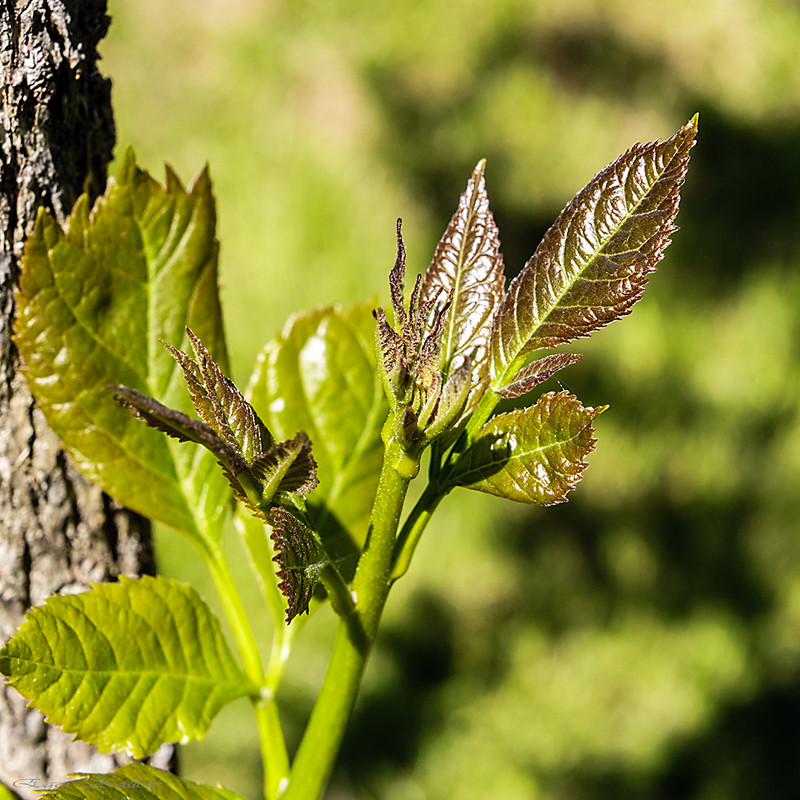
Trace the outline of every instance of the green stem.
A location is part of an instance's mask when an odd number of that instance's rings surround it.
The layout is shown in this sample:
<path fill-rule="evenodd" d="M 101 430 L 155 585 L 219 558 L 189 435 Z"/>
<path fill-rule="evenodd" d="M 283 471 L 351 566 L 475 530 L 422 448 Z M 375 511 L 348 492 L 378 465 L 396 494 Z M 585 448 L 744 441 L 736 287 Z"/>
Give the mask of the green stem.
<path fill-rule="evenodd" d="M 258 689 L 259 695 L 252 699 L 255 711 L 262 754 L 264 777 L 264 797 L 270 800 L 276 798 L 289 773 L 289 761 L 274 694 L 265 688 L 265 678 L 259 650 L 243 604 L 223 551 L 216 543 L 206 542 L 206 562 L 232 630 L 247 676 Z"/>
<path fill-rule="evenodd" d="M 401 475 L 394 466 L 387 447 L 370 524 L 369 535 L 352 584 L 356 600 L 356 611 L 340 621 L 326 675 L 293 764 L 289 784 L 281 800 L 318 800 L 327 784 L 360 685 L 367 660 L 378 629 L 379 621 L 391 584 L 390 577 L 396 534 L 400 515 L 410 479 Z"/>
<path fill-rule="evenodd" d="M 409 567 L 410 563 L 419 541 L 431 517 L 441 501 L 446 496 L 447 492 L 441 490 L 439 483 L 429 483 L 407 518 L 397 540 L 396 553 L 390 578 L 394 582 L 405 574 Z"/>
<path fill-rule="evenodd" d="M 289 774 L 289 761 L 284 742 L 284 735 L 274 694 L 265 692 L 264 696 L 254 704 L 257 722 L 264 774 L 263 779 L 263 789 L 265 800 L 277 800 L 287 783 Z"/>
<path fill-rule="evenodd" d="M 345 617 L 354 612 L 355 606 L 353 594 L 336 566 L 331 562 L 327 562 L 320 575 L 320 581 L 323 585 L 330 599 L 333 610 L 341 617 Z"/>

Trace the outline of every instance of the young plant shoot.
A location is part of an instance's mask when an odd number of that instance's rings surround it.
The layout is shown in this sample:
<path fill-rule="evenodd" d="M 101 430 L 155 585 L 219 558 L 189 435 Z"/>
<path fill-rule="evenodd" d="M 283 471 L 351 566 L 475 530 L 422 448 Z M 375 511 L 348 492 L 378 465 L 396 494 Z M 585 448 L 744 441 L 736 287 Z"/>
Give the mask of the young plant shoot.
<path fill-rule="evenodd" d="M 79 594 L 55 596 L 30 612 L 14 637 L 0 651 L 0 671 L 51 723 L 100 748 L 146 758 L 164 743 L 203 737 L 221 707 L 242 695 L 251 699 L 260 735 L 265 800 L 317 800 L 328 782 L 392 585 L 405 574 L 434 510 L 450 492 L 464 488 L 542 506 L 563 502 L 580 479 L 595 444 L 593 422 L 606 406 L 587 407 L 566 390 L 531 396 L 537 386 L 581 357 L 555 349 L 587 335 L 630 312 L 668 245 L 697 128 L 696 117 L 665 141 L 636 145 L 603 170 L 566 206 L 520 273 L 506 286 L 499 236 L 485 191 L 483 160 L 477 165 L 427 270 L 407 285 L 405 248 L 399 220 L 387 309 L 329 307 L 294 316 L 262 352 L 245 393 L 229 377 L 218 292 L 214 202 L 205 170 L 185 190 L 169 168 L 163 188 L 137 166 L 130 150 L 93 208 L 81 197 L 63 229 L 43 210 L 26 247 L 17 295 L 15 339 L 34 398 L 79 468 L 122 504 L 180 531 L 206 562 L 236 642 L 231 649 L 214 614 L 194 589 L 163 577 L 122 578 Z M 278 710 L 281 680 L 299 619 L 329 599 L 339 624 L 324 681 L 296 752 L 288 754 Z M 276 624 L 271 655 L 265 664 L 228 563 L 222 525 L 235 504 L 235 529 Z M 137 781 L 141 798 L 235 798 L 228 790 L 196 784 L 139 763 L 117 770 L 119 780 Z M 113 786 L 85 774 L 50 793 L 55 798 L 117 798 Z M 430 464 L 418 502 L 406 513 L 405 496 L 427 450 Z M 514 410 L 497 411 L 507 399 L 515 399 Z"/>

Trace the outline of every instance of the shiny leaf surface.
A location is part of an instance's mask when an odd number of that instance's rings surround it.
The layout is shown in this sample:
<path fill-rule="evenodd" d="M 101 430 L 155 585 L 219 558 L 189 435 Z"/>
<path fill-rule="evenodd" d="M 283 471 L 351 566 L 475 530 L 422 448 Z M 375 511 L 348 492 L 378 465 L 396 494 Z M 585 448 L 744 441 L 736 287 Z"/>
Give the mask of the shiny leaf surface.
<path fill-rule="evenodd" d="M 388 408 L 376 366 L 373 317 L 369 306 L 357 306 L 347 312 L 336 306 L 292 317 L 280 335 L 267 345 L 261 355 L 251 380 L 248 397 L 275 436 L 285 439 L 303 430 L 312 441 L 318 469 L 319 487 L 308 499 L 309 513 L 330 554 L 335 558 L 352 555 L 354 546 L 360 542 L 375 494 L 383 450 L 380 433 Z"/>
<path fill-rule="evenodd" d="M 577 354 L 556 353 L 534 361 L 529 364 L 512 377 L 511 383 L 499 392 L 500 396 L 507 399 L 516 398 L 527 393 L 557 372 L 567 366 L 580 360 L 581 356 Z"/>
<path fill-rule="evenodd" d="M 498 415 L 485 425 L 479 436 L 456 464 L 450 479 L 452 483 L 521 502 L 550 505 L 565 501 L 567 493 L 577 484 L 587 464 L 585 458 L 595 447 L 592 422 L 605 408 L 585 408 L 575 397 L 567 392 L 544 394 L 534 406 Z"/>
<path fill-rule="evenodd" d="M 488 385 L 489 345 L 493 316 L 504 295 L 504 272 L 498 230 L 489 207 L 484 178 L 485 161 L 481 161 L 476 167 L 459 201 L 458 207 L 439 243 L 432 261 L 422 281 L 421 303 L 431 303 L 451 298 L 450 306 L 445 313 L 440 345 L 440 357 L 445 380 L 470 358 L 473 387 L 467 409 L 472 408 Z"/>
<path fill-rule="evenodd" d="M 225 365 L 226 356 L 217 289 L 217 244 L 215 238 L 215 212 L 209 177 L 203 170 L 186 191 L 169 169 L 165 188 L 136 166 L 130 149 L 124 156 L 117 175 L 90 212 L 85 196 L 78 201 L 63 230 L 44 212 L 40 213 L 33 233 L 27 241 L 17 296 L 16 342 L 28 382 L 38 404 L 81 470 L 123 504 L 196 537 L 200 528 L 215 527 L 223 515 L 229 493 L 212 457 L 198 448 L 182 447 L 137 422 L 115 403 L 106 385 L 122 384 L 159 399 L 171 407 L 187 412 L 190 408 L 181 371 L 157 339 L 182 342 L 187 324 L 203 337 L 218 363 Z"/>
<path fill-rule="evenodd" d="M 520 274 L 513 280 L 496 316 L 492 337 L 492 384 L 498 391 L 507 385 L 511 368 L 519 369 L 519 358 L 529 351 L 548 348 L 582 337 L 628 313 L 641 294 L 669 242 L 679 202 L 679 191 L 684 179 L 698 123 L 695 117 L 668 141 L 636 145 L 601 172 L 566 206 Z"/>
<path fill-rule="evenodd" d="M 139 758 L 152 754 L 162 743 L 203 737 L 219 709 L 232 700 L 255 691 L 235 663 L 223 637 L 217 620 L 193 588 L 159 577 L 122 578 L 119 583 L 95 585 L 89 592 L 52 597 L 26 614 L 26 621 L 0 652 L 0 671 L 9 678 L 9 683 L 46 716 L 48 721 L 107 752 L 124 750 Z"/>

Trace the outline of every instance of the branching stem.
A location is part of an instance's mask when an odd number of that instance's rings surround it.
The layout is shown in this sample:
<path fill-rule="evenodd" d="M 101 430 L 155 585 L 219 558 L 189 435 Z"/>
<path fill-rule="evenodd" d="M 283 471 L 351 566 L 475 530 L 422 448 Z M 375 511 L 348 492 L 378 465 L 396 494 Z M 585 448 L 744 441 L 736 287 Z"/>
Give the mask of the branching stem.
<path fill-rule="evenodd" d="M 401 475 L 388 459 L 384 460 L 367 540 L 352 586 L 356 604 L 354 612 L 340 621 L 326 675 L 292 767 L 289 785 L 281 800 L 317 800 L 321 795 L 331 773 L 346 725 L 352 710 L 391 584 L 390 578 L 399 518 L 410 480 Z"/>

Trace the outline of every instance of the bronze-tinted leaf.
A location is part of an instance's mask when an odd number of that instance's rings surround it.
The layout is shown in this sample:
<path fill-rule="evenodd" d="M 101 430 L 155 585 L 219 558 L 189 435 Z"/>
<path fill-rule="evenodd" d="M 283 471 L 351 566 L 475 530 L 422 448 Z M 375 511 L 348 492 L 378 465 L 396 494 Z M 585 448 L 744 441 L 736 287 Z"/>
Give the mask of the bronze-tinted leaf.
<path fill-rule="evenodd" d="M 507 399 L 516 398 L 527 393 L 563 368 L 582 359 L 579 354 L 555 353 L 530 363 L 511 378 L 512 382 L 499 392 L 500 396 Z"/>
<path fill-rule="evenodd" d="M 569 392 L 544 394 L 534 406 L 496 416 L 485 425 L 480 435 L 457 463 L 451 477 L 452 483 L 521 502 L 549 505 L 565 501 L 567 493 L 577 484 L 587 464 L 585 458 L 595 447 L 592 422 L 606 407 L 586 408 Z"/>
<path fill-rule="evenodd" d="M 520 357 L 531 351 L 548 348 L 586 335 L 629 312 L 641 294 L 669 242 L 679 202 L 679 191 L 685 176 L 697 126 L 696 116 L 669 140 L 636 145 L 601 172 L 566 206 L 520 274 L 514 279 L 496 315 L 492 335 L 492 384 L 497 391 L 507 385 L 510 369 L 518 369 Z"/>
<path fill-rule="evenodd" d="M 245 460 L 249 461 L 264 452 L 272 443 L 272 436 L 251 406 L 229 378 L 225 376 L 201 341 L 190 329 L 186 330 L 195 352 L 195 361 L 191 360 L 185 353 L 170 348 L 183 369 L 192 398 L 199 415 L 235 448 L 239 449 Z"/>
<path fill-rule="evenodd" d="M 278 565 L 279 588 L 287 599 L 286 618 L 287 625 L 297 615 L 308 611 L 310 601 L 324 563 L 324 554 L 310 531 L 299 519 L 282 507 L 274 507 L 270 514 L 270 521 L 273 527 L 272 539 L 276 553 L 273 559 Z"/>
<path fill-rule="evenodd" d="M 299 432 L 294 438 L 274 445 L 248 463 L 248 471 L 264 485 L 265 496 L 272 497 L 278 490 L 304 495 L 311 491 L 318 485 L 317 468 L 312 453 L 311 441 L 305 433 Z"/>
<path fill-rule="evenodd" d="M 224 439 L 210 426 L 203 421 L 197 420 L 178 410 L 171 409 L 155 400 L 131 388 L 122 386 L 110 386 L 118 403 L 131 411 L 133 415 L 148 425 L 182 442 L 196 442 L 212 452 L 221 463 L 237 473 L 245 469 L 246 464 L 239 452 Z"/>
<path fill-rule="evenodd" d="M 489 207 L 484 178 L 485 161 L 480 161 L 459 200 L 459 205 L 439 243 L 431 264 L 425 274 L 422 286 L 421 302 L 435 304 L 450 296 L 451 302 L 445 314 L 442 334 L 439 338 L 442 372 L 445 379 L 458 369 L 467 357 L 471 358 L 473 387 L 468 408 L 474 404 L 488 384 L 489 343 L 493 316 L 504 295 L 504 273 L 498 230 Z"/>

